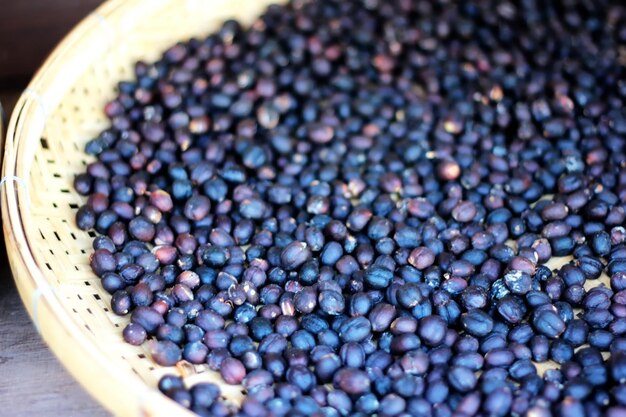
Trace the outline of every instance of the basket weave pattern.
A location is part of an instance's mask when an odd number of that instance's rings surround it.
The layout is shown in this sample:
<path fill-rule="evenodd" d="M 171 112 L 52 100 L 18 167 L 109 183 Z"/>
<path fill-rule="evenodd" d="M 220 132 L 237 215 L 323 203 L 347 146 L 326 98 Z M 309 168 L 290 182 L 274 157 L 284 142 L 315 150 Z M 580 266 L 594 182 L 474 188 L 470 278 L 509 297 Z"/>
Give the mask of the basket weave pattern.
<path fill-rule="evenodd" d="M 41 335 L 68 369 L 92 395 L 117 416 L 183 416 L 192 414 L 163 396 L 155 388 L 158 378 L 168 370 L 153 363 L 144 347 L 133 347 L 122 340 L 121 331 L 129 318 L 115 316 L 109 309 L 110 298 L 87 264 L 94 235 L 79 230 L 74 223 L 76 209 L 83 203 L 83 198 L 72 189 L 74 174 L 83 172 L 90 159 L 84 152 L 84 144 L 109 125 L 101 109 L 114 95 L 116 82 L 133 77 L 133 63 L 138 60 L 155 61 L 164 49 L 177 41 L 207 35 L 229 17 L 249 24 L 271 1 L 264 0 L 110 0 L 89 16 L 62 42 L 38 72 L 16 106 L 9 127 L 3 165 L 2 214 L 9 258 L 19 292 Z M 202 365 L 179 371 L 192 375 L 189 380 L 197 379 L 219 381 L 219 377 Z M 241 397 L 240 387 L 224 386 L 224 395 L 236 400 Z"/>
<path fill-rule="evenodd" d="M 237 18 L 243 23 L 250 23 L 269 3 L 280 3 L 284 0 L 110 0 L 82 22 L 59 46 L 42 67 L 16 105 L 9 127 L 3 165 L 2 210 L 5 237 L 11 265 L 21 297 L 42 336 L 68 369 L 92 395 L 118 416 L 192 416 L 192 414 L 161 395 L 154 387 L 162 373 L 173 371 L 154 364 L 144 347 L 134 347 L 122 341 L 121 332 L 128 320 L 109 311 L 110 295 L 104 291 L 88 264 L 93 235 L 80 231 L 74 224 L 75 211 L 84 201 L 72 188 L 74 175 L 83 171 L 90 158 L 82 151 L 86 142 L 109 125 L 101 109 L 114 96 L 114 87 L 118 81 L 132 78 L 133 63 L 138 60 L 154 61 L 164 49 L 177 41 L 208 34 L 228 18 Z M 219 382 L 219 376 L 205 367 L 191 365 L 174 370 L 189 375 L 188 381 L 201 380 Z M 223 385 L 224 395 L 236 401 L 242 398 L 240 387 Z M 585 290 L 609 281 L 604 273 L 600 280 L 587 280 Z M 548 267 L 556 268 L 572 259 L 568 257 L 549 260 Z M 540 371 L 559 365 L 547 362 L 537 365 Z"/>

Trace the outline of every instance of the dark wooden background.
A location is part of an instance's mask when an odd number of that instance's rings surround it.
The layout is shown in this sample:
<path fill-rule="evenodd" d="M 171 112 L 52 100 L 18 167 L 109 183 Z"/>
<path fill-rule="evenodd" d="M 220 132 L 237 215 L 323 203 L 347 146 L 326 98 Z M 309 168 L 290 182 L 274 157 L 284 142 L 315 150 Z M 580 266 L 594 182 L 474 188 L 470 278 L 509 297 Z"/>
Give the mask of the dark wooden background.
<path fill-rule="evenodd" d="M 0 416 L 23 417 L 111 417 L 108 413 L 88 395 L 65 370 L 40 338 L 23 306 L 15 287 L 6 257 L 4 241 L 0 241 Z M 15 102 L 33 74 L 51 50 L 76 23 L 100 4 L 102 0 L 0 0 L 0 100 L 8 116 Z"/>
<path fill-rule="evenodd" d="M 25 83 L 51 50 L 76 23 L 100 4 L 103 0 L 0 0 L 0 80 L 4 87 Z"/>

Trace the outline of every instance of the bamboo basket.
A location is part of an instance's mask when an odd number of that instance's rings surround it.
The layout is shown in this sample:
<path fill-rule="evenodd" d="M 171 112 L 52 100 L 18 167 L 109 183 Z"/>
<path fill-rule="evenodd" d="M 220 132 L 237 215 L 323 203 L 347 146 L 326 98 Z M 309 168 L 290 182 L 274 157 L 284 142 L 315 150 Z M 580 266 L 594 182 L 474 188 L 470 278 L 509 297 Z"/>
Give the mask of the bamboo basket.
<path fill-rule="evenodd" d="M 220 377 L 205 366 L 180 365 L 175 368 L 162 368 L 153 363 L 145 347 L 134 347 L 122 341 L 121 332 L 128 320 L 109 311 L 110 295 L 104 291 L 87 263 L 94 235 L 79 230 L 74 223 L 75 212 L 84 199 L 72 190 L 73 176 L 83 170 L 90 158 L 83 152 L 84 143 L 109 125 L 101 109 L 114 94 L 114 87 L 118 81 L 132 78 L 132 64 L 139 59 L 154 61 L 165 48 L 180 40 L 203 36 L 213 31 L 226 19 L 235 18 L 249 25 L 269 3 L 282 3 L 287 0 L 109 0 L 77 26 L 56 49 L 40 69 L 16 105 L 7 132 L 2 177 L 1 199 L 4 232 L 9 259 L 20 295 L 40 334 L 74 377 L 105 407 L 117 416 L 165 417 L 194 415 L 163 396 L 155 387 L 161 375 L 172 372 L 182 374 L 190 384 L 199 380 L 221 383 Z M 242 399 L 242 388 L 222 384 L 224 395 L 236 402 Z M 572 259 L 568 257 L 549 260 L 548 267 L 556 268 Z M 587 281 L 585 289 L 609 282 L 604 273 L 601 279 Z M 559 365 L 548 362 L 536 365 L 540 371 Z"/>
<path fill-rule="evenodd" d="M 88 261 L 93 235 L 80 231 L 74 224 L 75 212 L 84 199 L 72 189 L 74 175 L 83 171 L 90 158 L 83 151 L 86 142 L 108 125 L 101 108 L 114 96 L 116 82 L 132 78 L 133 63 L 138 60 L 155 61 L 164 49 L 180 40 L 204 36 L 217 29 L 223 20 L 235 18 L 248 25 L 274 0 L 110 0 L 86 18 L 64 39 L 39 70 L 17 103 L 9 125 L 3 165 L 1 197 L 4 234 L 10 263 L 20 295 L 39 332 L 67 369 L 100 403 L 117 416 L 166 417 L 194 415 L 159 393 L 155 384 L 163 373 L 179 372 L 188 376 L 187 381 L 202 380 L 220 382 L 219 376 L 204 366 L 183 366 L 173 369 L 159 367 L 151 360 L 145 347 L 134 347 L 122 341 L 121 332 L 128 320 L 109 311 L 110 295 L 104 291 L 97 277 L 91 272 Z M 224 385 L 224 396 L 237 401 L 242 398 L 241 387 Z"/>

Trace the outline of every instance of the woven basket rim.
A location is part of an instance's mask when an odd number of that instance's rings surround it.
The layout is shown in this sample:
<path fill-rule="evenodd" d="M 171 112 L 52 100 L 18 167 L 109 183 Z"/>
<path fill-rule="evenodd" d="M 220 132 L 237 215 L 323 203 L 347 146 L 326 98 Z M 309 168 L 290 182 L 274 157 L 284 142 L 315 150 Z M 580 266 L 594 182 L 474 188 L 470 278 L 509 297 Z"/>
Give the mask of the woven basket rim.
<path fill-rule="evenodd" d="M 146 417 L 161 415 L 193 416 L 194 414 L 165 397 L 154 387 L 150 387 L 137 376 L 129 372 L 115 373 L 110 363 L 99 352 L 103 348 L 93 341 L 79 336 L 79 325 L 69 318 L 61 297 L 54 291 L 37 262 L 28 240 L 23 215 L 29 201 L 26 183 L 27 172 L 20 177 L 19 160 L 27 151 L 22 148 L 28 146 L 24 139 L 36 134 L 41 137 L 45 123 L 37 124 L 33 120 L 45 121 L 45 109 L 59 99 L 48 82 L 65 67 L 67 58 L 72 56 L 74 47 L 89 40 L 108 17 L 131 12 L 135 3 L 124 0 L 108 0 L 79 22 L 61 41 L 43 63 L 19 98 L 11 115 L 5 139 L 2 169 L 3 186 L 0 191 L 4 234 L 10 265 L 19 294 L 29 314 L 37 326 L 39 318 L 45 315 L 55 319 L 47 321 L 47 326 L 37 329 L 41 336 L 64 366 L 81 385 L 102 405 L 109 411 L 117 415 L 134 415 Z M 92 373 L 107 376 L 108 387 L 99 387 L 86 382 Z M 62 350 L 57 347 L 61 338 L 71 338 L 68 348 Z M 117 401 L 121 396 L 111 398 L 112 391 L 116 394 L 124 393 L 124 402 Z M 159 0 L 151 2 L 157 10 Z M 77 360 L 82 368 L 78 371 Z"/>
<path fill-rule="evenodd" d="M 116 35 L 129 33 L 143 21 L 173 2 L 185 4 L 179 0 L 108 0 L 77 25 L 58 45 L 44 62 L 16 103 L 5 138 L 0 195 L 4 233 L 9 261 L 20 297 L 36 326 L 39 321 L 47 325 L 37 327 L 42 337 L 64 366 L 94 398 L 115 415 L 151 417 L 162 416 L 195 416 L 191 412 L 170 400 L 131 371 L 118 363 L 112 364 L 102 352 L 106 349 L 93 338 L 84 337 L 84 330 L 69 314 L 65 300 L 51 285 L 50 274 L 37 260 L 36 252 L 28 238 L 32 226 L 28 221 L 30 197 L 28 188 L 29 170 L 37 148 L 36 144 L 44 132 L 48 109 L 56 109 L 71 84 L 86 71 L 92 60 L 86 58 L 96 59 L 110 41 L 107 37 L 111 28 L 106 26 L 109 19 L 116 23 Z M 273 0 L 186 0 L 190 4 L 201 1 L 217 9 L 223 4 L 235 8 L 246 1 L 251 5 L 267 4 Z M 554 259 L 545 264 L 552 269 L 568 259 Z M 106 376 L 104 381 L 94 380 L 94 376 Z M 0 147 L 3 133 L 0 129 Z"/>

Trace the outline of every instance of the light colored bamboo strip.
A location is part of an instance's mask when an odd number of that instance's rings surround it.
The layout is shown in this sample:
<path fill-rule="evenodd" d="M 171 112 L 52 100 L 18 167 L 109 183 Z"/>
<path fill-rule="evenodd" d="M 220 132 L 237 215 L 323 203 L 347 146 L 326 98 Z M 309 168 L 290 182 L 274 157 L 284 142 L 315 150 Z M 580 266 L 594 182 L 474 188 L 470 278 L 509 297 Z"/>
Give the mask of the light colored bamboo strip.
<path fill-rule="evenodd" d="M 122 342 L 121 331 L 129 319 L 116 316 L 109 311 L 110 296 L 104 291 L 88 265 L 92 237 L 76 228 L 74 222 L 75 211 L 84 200 L 71 188 L 74 175 L 83 171 L 90 158 L 83 152 L 84 144 L 108 125 L 101 108 L 114 96 L 116 82 L 132 78 L 132 66 L 138 60 L 154 61 L 166 47 L 180 40 L 205 36 L 218 28 L 225 19 L 235 18 L 249 25 L 273 0 L 110 0 L 81 22 L 59 45 L 39 70 L 16 105 L 8 128 L 2 175 L 6 179 L 1 190 L 3 225 L 10 263 L 21 298 L 44 339 L 66 367 L 92 395 L 114 414 L 120 416 L 189 416 L 193 415 L 161 394 L 154 388 L 160 376 L 167 372 L 184 372 L 192 380 L 219 381 L 219 377 L 205 366 L 187 366 L 176 368 L 162 368 L 153 363 L 144 347 L 134 347 Z M 238 401 L 242 395 L 240 386 L 224 386 L 225 396 Z"/>

